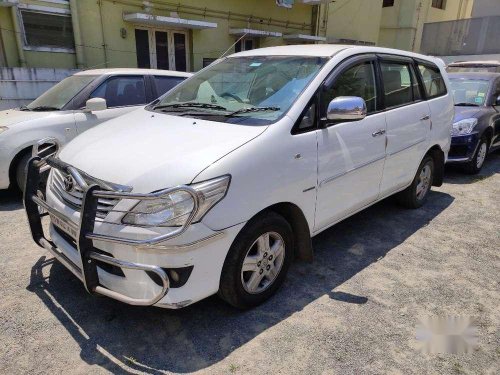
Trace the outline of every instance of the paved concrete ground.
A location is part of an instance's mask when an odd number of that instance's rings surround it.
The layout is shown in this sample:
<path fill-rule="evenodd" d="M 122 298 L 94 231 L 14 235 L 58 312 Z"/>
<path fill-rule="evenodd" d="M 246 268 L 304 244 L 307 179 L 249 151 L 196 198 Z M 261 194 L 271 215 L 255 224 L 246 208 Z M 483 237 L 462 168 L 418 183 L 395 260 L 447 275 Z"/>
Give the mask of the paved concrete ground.
<path fill-rule="evenodd" d="M 0 278 L 1 282 L 0 323 L 0 373 L 129 373 L 146 372 L 156 374 L 165 372 L 318 374 L 348 373 L 357 374 L 405 373 L 500 374 L 500 335 L 499 331 L 500 281 L 500 209 L 500 154 L 490 156 L 482 173 L 477 176 L 465 176 L 454 170 L 448 170 L 445 184 L 432 192 L 425 208 L 411 211 L 400 208 L 388 199 L 328 230 L 313 240 L 317 259 L 313 264 L 294 264 L 282 291 L 261 307 L 245 312 L 236 311 L 214 297 L 179 311 L 132 307 L 107 299 L 88 296 L 73 275 L 31 242 L 23 210 L 18 198 L 4 193 L 0 197 Z M 476 316 L 479 328 L 479 346 L 473 353 L 460 355 L 428 355 L 420 353 L 415 336 L 416 317 L 430 314 Z"/>

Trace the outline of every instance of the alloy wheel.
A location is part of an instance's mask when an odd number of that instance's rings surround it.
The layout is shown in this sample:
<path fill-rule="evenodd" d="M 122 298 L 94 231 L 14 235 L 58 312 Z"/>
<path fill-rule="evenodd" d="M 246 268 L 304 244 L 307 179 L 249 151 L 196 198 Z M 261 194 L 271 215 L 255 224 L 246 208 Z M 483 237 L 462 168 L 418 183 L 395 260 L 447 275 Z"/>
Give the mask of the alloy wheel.
<path fill-rule="evenodd" d="M 430 165 L 426 163 L 422 169 L 419 176 L 419 181 L 416 187 L 416 196 L 418 200 L 422 200 L 425 196 L 430 188 L 432 171 Z"/>
<path fill-rule="evenodd" d="M 478 152 L 476 160 L 476 165 L 478 169 L 482 167 L 483 164 L 486 157 L 487 149 L 487 145 L 484 141 L 480 146 L 478 150 Z"/>

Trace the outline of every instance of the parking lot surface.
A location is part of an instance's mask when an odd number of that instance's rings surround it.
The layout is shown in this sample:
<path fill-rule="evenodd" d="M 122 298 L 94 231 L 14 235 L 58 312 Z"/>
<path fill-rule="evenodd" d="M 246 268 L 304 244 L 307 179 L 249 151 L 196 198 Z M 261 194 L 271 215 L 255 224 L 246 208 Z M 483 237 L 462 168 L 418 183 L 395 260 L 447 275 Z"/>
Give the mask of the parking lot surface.
<path fill-rule="evenodd" d="M 88 295 L 79 281 L 68 271 L 32 242 L 20 199 L 11 193 L 0 192 L 0 275 L 2 295 L 0 301 L 0 374 L 32 373 L 184 373 L 195 372 L 219 374 L 243 373 L 320 374 L 410 374 L 500 374 L 500 202 L 500 153 L 490 155 L 481 174 L 474 176 L 463 175 L 457 170 L 448 168 L 444 186 L 433 189 L 426 206 L 417 210 L 404 210 L 390 198 L 325 231 L 314 239 L 315 262 L 294 264 L 282 289 L 264 305 L 246 312 L 235 310 L 214 297 L 178 311 L 128 306 L 112 300 Z M 479 345 L 471 354 L 423 354 L 415 335 L 419 317 L 429 315 L 474 317 L 478 328 Z"/>

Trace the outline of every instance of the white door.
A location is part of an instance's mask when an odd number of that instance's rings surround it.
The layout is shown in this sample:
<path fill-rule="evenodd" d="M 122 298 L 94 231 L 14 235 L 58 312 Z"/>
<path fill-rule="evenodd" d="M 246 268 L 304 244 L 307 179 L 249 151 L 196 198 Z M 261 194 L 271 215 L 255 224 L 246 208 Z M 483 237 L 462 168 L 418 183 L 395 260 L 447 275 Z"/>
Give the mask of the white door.
<path fill-rule="evenodd" d="M 385 135 L 386 126 L 385 113 L 378 113 L 380 102 L 377 98 L 377 91 L 375 75 L 375 63 L 374 58 L 358 58 L 346 66 L 341 67 L 341 73 L 333 72 L 337 77 L 330 86 L 325 88 L 321 93 L 321 112 L 322 122 L 325 122 L 327 105 L 333 98 L 341 96 L 355 96 L 362 97 L 367 104 L 368 113 L 366 118 L 360 121 L 345 122 L 330 124 L 325 128 L 318 131 L 318 189 L 315 227 L 315 231 L 321 230 L 369 204 L 377 199 L 384 165 L 386 140 Z"/>
<path fill-rule="evenodd" d="M 147 28 L 137 28 L 135 31 L 137 59 L 137 64 L 138 68 L 149 68 L 170 70 L 183 71 L 188 71 L 189 64 L 188 45 L 188 35 L 185 31 Z"/>
<path fill-rule="evenodd" d="M 431 123 L 429 106 L 427 102 L 422 100 L 421 88 L 418 82 L 412 61 L 403 59 L 391 60 L 383 59 L 380 64 L 384 89 L 384 102 L 386 110 L 387 130 L 387 155 L 381 187 L 381 196 L 389 195 L 407 185 L 413 180 L 417 168 L 428 147 Z"/>
<path fill-rule="evenodd" d="M 144 77 L 140 75 L 132 75 L 128 76 L 114 76 L 107 79 L 90 94 L 89 98 L 102 98 L 106 99 L 108 109 L 89 113 L 90 112 L 79 111 L 75 113 L 75 117 L 77 128 L 79 134 L 103 122 L 120 116 L 140 107 L 148 102 L 147 100 Z"/>

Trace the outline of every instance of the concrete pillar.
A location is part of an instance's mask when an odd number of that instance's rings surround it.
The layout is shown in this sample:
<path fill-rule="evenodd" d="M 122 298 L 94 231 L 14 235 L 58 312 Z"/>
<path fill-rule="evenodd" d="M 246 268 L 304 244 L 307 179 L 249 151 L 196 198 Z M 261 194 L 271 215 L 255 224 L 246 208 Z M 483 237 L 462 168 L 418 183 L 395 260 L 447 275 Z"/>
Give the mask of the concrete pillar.
<path fill-rule="evenodd" d="M 24 42 L 23 40 L 24 36 L 22 33 L 20 25 L 19 20 L 17 9 L 17 7 L 11 7 L 11 11 L 12 21 L 14 28 L 16 42 L 19 58 L 19 66 L 22 67 L 27 67 L 27 63 L 25 57 L 23 46 L 24 46 Z"/>
<path fill-rule="evenodd" d="M 85 62 L 84 50 L 83 45 L 81 32 L 78 13 L 77 2 L 76 0 L 70 0 L 70 7 L 72 20 L 72 24 L 74 37 L 76 57 L 76 64 L 78 69 L 83 69 L 86 67 Z"/>

